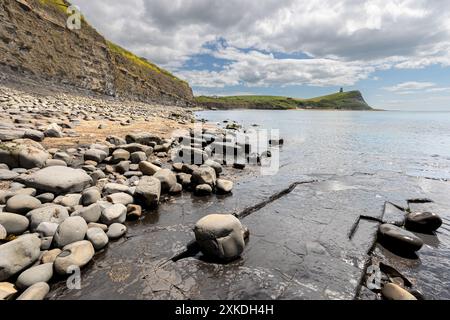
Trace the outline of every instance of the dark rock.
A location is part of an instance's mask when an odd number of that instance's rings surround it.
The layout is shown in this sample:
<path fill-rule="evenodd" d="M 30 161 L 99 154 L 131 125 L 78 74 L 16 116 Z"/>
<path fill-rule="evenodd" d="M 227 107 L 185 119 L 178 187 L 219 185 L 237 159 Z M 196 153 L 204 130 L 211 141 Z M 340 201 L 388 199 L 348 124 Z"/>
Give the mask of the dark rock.
<path fill-rule="evenodd" d="M 384 224 L 379 227 L 379 232 L 380 242 L 389 249 L 396 251 L 405 252 L 414 252 L 420 250 L 423 245 L 423 241 L 418 237 L 412 233 L 399 227 L 392 225 L 388 224 Z"/>
<path fill-rule="evenodd" d="M 412 213 L 409 213 L 406 217 L 405 227 L 409 230 L 421 232 L 433 232 L 440 228 L 443 222 L 441 218 L 437 214 L 429 212 L 416 212 Z"/>

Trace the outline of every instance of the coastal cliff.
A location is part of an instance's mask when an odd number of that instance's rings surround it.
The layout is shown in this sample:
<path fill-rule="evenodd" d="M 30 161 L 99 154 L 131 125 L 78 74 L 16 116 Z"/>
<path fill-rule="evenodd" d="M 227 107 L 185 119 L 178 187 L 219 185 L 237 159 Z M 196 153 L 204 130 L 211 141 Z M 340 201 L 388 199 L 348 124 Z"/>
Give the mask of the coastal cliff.
<path fill-rule="evenodd" d="M 299 99 L 287 97 L 275 96 L 239 96 L 217 97 L 210 97 L 204 96 L 196 97 L 196 103 L 200 106 L 211 109 L 260 109 L 275 110 L 298 109 L 313 109 L 336 110 L 373 110 L 365 101 L 360 91 L 349 91 L 308 99 Z"/>
<path fill-rule="evenodd" d="M 44 79 L 60 84 L 68 85 L 115 97 L 121 97 L 149 103 L 169 104 L 183 106 L 191 104 L 193 97 L 192 91 L 187 83 L 148 61 L 133 54 L 108 41 L 83 19 L 80 30 L 71 30 L 65 26 L 68 18 L 67 8 L 70 4 L 63 0 L 3 0 L 0 4 L 0 18 L 2 25 L 0 32 L 0 67 L 2 71 L 31 77 L 35 79 Z"/>

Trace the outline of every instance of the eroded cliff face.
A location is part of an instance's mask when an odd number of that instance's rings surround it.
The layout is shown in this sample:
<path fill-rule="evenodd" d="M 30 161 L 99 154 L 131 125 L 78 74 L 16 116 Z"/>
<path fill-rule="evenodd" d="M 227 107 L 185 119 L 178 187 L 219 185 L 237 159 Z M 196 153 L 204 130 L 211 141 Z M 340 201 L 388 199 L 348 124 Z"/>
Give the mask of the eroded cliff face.
<path fill-rule="evenodd" d="M 108 95 L 154 103 L 182 105 L 189 105 L 193 99 L 192 91 L 188 84 L 178 79 L 169 73 L 141 59 L 110 43 L 83 19 L 80 30 L 71 30 L 66 27 L 68 16 L 66 11 L 68 3 L 63 0 L 0 0 L 0 63 L 2 69 L 77 87 Z"/>

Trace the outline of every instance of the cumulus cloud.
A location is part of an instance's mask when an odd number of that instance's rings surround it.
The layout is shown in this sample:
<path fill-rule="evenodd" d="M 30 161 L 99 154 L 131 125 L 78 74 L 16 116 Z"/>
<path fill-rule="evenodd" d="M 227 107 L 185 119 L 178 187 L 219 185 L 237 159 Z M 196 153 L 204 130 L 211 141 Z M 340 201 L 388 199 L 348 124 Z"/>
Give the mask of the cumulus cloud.
<path fill-rule="evenodd" d="M 244 83 L 249 86 L 263 86 L 275 84 L 348 85 L 366 78 L 374 71 L 392 68 L 406 69 L 426 67 L 435 64 L 450 66 L 450 3 L 445 0 L 249 0 L 171 0 L 71 0 L 77 4 L 96 28 L 107 37 L 133 51 L 186 77 L 196 85 L 205 87 L 234 85 Z M 220 70 L 183 70 L 183 66 L 192 56 L 203 52 L 231 61 Z M 269 52 L 295 53 L 302 52 L 308 54 L 313 59 L 277 59 Z M 205 49 L 205 43 L 212 42 L 224 38 L 229 46 L 213 51 Z"/>

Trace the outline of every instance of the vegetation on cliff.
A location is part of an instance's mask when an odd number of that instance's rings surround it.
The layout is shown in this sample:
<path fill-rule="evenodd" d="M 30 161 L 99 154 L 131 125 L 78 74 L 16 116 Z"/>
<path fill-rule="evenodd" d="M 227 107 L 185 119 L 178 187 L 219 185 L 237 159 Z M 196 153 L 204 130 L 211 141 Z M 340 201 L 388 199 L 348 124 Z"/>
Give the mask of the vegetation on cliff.
<path fill-rule="evenodd" d="M 237 96 L 215 97 L 202 96 L 196 97 L 196 103 L 201 106 L 209 108 L 226 109 L 278 109 L 282 110 L 302 108 L 303 109 L 325 109 L 348 110 L 373 110 L 365 101 L 360 91 L 350 91 L 348 92 L 341 92 L 309 99 L 301 99 L 278 96 Z"/>

